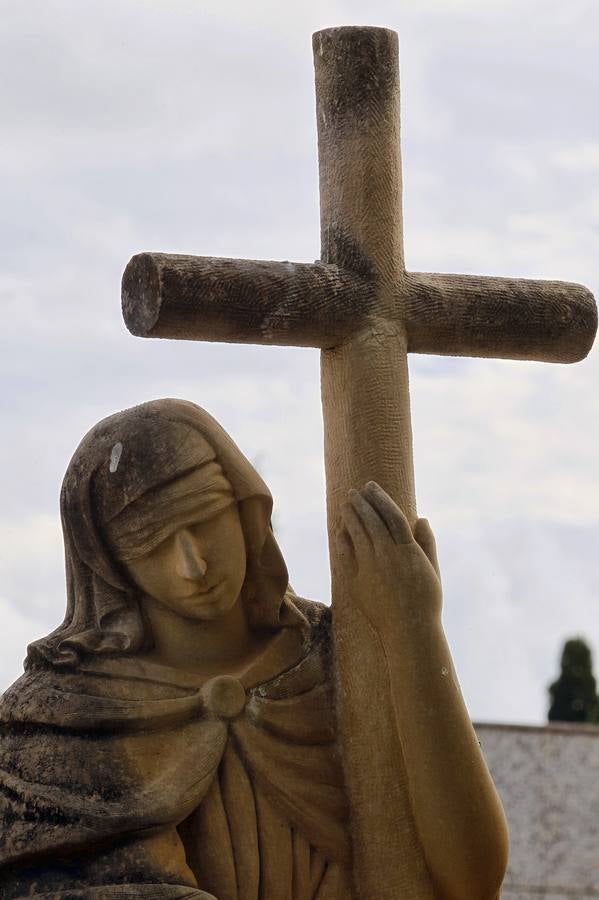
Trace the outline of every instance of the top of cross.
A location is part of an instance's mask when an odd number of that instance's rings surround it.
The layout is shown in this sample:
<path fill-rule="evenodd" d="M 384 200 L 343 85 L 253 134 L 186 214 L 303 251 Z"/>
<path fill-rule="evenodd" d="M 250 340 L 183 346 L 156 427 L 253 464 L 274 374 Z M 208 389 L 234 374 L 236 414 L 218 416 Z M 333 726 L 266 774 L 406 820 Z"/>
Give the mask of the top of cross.
<path fill-rule="evenodd" d="M 573 362 L 585 356 L 593 342 L 597 320 L 593 297 L 583 286 L 561 282 L 462 275 L 406 273 L 403 262 L 399 106 L 398 35 L 383 28 L 333 28 L 314 34 L 320 179 L 322 259 L 313 264 L 225 259 L 146 253 L 133 257 L 123 276 L 123 311 L 127 325 L 134 335 L 306 346 L 329 348 L 343 342 L 375 319 L 406 333 L 408 350 L 413 352 Z"/>

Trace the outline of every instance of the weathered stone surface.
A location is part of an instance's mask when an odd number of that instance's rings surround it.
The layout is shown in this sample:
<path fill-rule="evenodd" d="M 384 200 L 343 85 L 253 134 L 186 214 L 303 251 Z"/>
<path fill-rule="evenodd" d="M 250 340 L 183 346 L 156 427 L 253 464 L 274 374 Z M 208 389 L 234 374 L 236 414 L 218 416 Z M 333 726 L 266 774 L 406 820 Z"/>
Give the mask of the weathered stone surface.
<path fill-rule="evenodd" d="M 145 254 L 133 258 L 123 279 L 123 312 L 134 333 L 152 336 L 321 346 L 329 528 L 333 582 L 333 625 L 322 607 L 294 597 L 271 527 L 269 490 L 228 437 L 204 411 L 180 401 L 158 401 L 105 419 L 86 437 L 68 469 L 62 496 L 69 603 L 64 625 L 30 649 L 27 673 L 4 698 L 0 783 L 4 816 L 0 862 L 6 900 L 52 892 L 64 897 L 118 896 L 122 884 L 135 896 L 213 898 L 224 900 L 438 900 L 495 900 L 505 866 L 506 840 L 504 816 L 462 700 L 441 622 L 441 586 L 432 531 L 416 514 L 407 361 L 409 350 L 571 361 L 587 353 L 596 329 L 596 310 L 589 292 L 577 285 L 405 272 L 403 264 L 397 35 L 382 28 L 339 28 L 314 35 L 321 200 L 322 260 L 312 265 Z"/>
<path fill-rule="evenodd" d="M 329 533 L 341 717 L 340 728 L 347 784 L 353 815 L 354 864 L 358 891 L 377 900 L 395 900 L 399 895 L 420 900 L 434 895 L 406 772 L 406 742 L 385 727 L 394 714 L 387 698 L 387 672 L 382 662 L 380 645 L 357 607 L 343 603 L 343 566 L 335 542 L 348 492 L 374 479 L 394 499 L 413 525 L 417 520 L 413 465 L 407 352 L 502 357 L 567 362 L 582 358 L 591 347 L 598 322 L 593 296 L 581 285 L 475 276 L 410 273 L 405 271 L 403 247 L 398 47 L 397 34 L 386 29 L 341 27 L 323 30 L 313 35 L 319 155 L 322 258 L 313 265 L 141 253 L 132 259 L 124 274 L 122 298 L 125 320 L 135 335 L 320 347 Z M 365 710 L 360 698 L 362 687 L 354 672 L 368 672 L 372 691 L 381 700 Z M 363 773 L 367 765 L 373 772 L 367 780 Z"/>
<path fill-rule="evenodd" d="M 4 694 L 0 706 L 0 894 L 3 900 L 43 896 L 90 898 L 110 896 L 236 900 L 310 899 L 348 896 L 351 873 L 347 799 L 337 745 L 330 649 L 330 612 L 321 605 L 299 599 L 289 587 L 286 567 L 270 526 L 272 499 L 265 484 L 228 436 L 206 412 L 184 401 L 154 401 L 99 422 L 81 443 L 67 470 L 61 495 L 68 596 L 66 619 L 53 633 L 30 646 L 25 674 Z"/>
<path fill-rule="evenodd" d="M 501 900 L 572 900 L 590 900 L 599 897 L 599 727 L 553 724 L 547 727 L 535 727 L 479 724 L 476 728 L 486 758 L 505 808 L 510 832 L 510 851 L 509 864 Z"/>
<path fill-rule="evenodd" d="M 185 401 L 161 400 L 118 413 L 99 423 L 80 444 L 66 473 L 61 494 L 68 600 L 63 625 L 29 647 L 25 674 L 4 695 L 0 704 L 0 891 L 3 900 L 48 896 L 89 900 L 102 896 L 235 900 L 347 900 L 350 896 L 377 899 L 372 893 L 354 891 L 354 826 L 339 745 L 343 709 L 337 703 L 330 609 L 295 596 L 270 525 L 272 502 L 267 486 L 232 441 L 206 412 Z M 435 896 L 493 900 L 503 873 L 505 846 L 503 814 L 462 701 L 441 625 L 441 589 L 433 535 L 424 519 L 412 528 L 395 503 L 374 483 L 350 495 L 342 513 L 339 553 L 345 565 L 345 602 L 354 606 L 377 641 L 387 681 L 384 694 L 374 693 L 370 673 L 356 670 L 356 694 L 366 712 L 375 702 L 392 711 L 381 737 L 400 741 L 407 765 L 408 785 Z M 372 763 L 361 760 L 364 785 L 379 776 Z M 381 874 L 381 884 L 396 881 L 401 865 Z M 408 882 L 403 896 L 416 895 Z"/>

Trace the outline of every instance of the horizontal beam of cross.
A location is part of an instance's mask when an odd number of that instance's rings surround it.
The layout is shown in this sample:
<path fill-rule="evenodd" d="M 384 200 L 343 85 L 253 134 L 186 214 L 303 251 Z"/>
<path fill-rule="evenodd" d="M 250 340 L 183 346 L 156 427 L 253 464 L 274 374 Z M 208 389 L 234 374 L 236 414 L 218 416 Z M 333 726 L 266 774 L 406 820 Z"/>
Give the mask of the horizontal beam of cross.
<path fill-rule="evenodd" d="M 123 312 L 128 329 L 137 336 L 333 348 L 343 343 L 382 316 L 377 308 L 378 282 L 376 275 L 360 274 L 331 264 L 241 260 L 144 252 L 133 257 L 123 275 Z M 445 355 L 535 360 L 566 363 L 581 360 L 589 351 L 598 322 L 593 295 L 581 285 L 557 281 L 407 272 L 396 289 L 394 308 L 385 317 L 389 325 L 406 330 L 408 352 Z"/>

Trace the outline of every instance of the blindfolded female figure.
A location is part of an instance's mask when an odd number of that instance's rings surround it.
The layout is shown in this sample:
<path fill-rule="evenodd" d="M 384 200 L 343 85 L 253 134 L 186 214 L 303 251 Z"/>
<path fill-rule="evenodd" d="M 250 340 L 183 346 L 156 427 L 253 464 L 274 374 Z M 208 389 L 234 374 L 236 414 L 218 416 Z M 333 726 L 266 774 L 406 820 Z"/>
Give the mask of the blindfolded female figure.
<path fill-rule="evenodd" d="M 204 890 L 222 900 L 342 898 L 347 887 L 348 849 L 345 827 L 347 811 L 335 741 L 328 645 L 328 614 L 323 606 L 297 598 L 288 586 L 287 569 L 270 527 L 272 500 L 265 484 L 221 427 L 202 409 L 184 401 L 161 400 L 119 413 L 95 425 L 76 451 L 64 479 L 60 503 L 65 541 L 68 603 L 65 620 L 57 630 L 29 647 L 25 674 L 3 697 L 0 783 L 5 827 L 1 840 L 0 886 L 6 899 L 25 896 L 201 898 Z"/>
<path fill-rule="evenodd" d="M 218 424 L 204 410 L 184 401 L 160 400 L 119 413 L 99 423 L 84 439 L 67 469 L 61 497 L 67 576 L 67 613 L 61 627 L 29 648 L 25 674 L 3 697 L 0 707 L 0 895 L 6 900 L 27 897 L 86 899 L 110 897 L 180 900 L 346 900 L 351 894 L 350 815 L 337 748 L 329 611 L 322 605 L 298 598 L 289 587 L 287 571 L 270 526 L 272 499 L 261 478 Z M 503 815 L 462 700 L 441 623 L 441 591 L 432 533 L 423 519 L 412 529 L 392 499 L 373 483 L 348 496 L 338 548 L 347 568 L 347 600 L 360 610 L 364 626 L 375 632 L 388 675 L 390 719 L 406 765 L 411 810 L 434 888 L 425 899 L 490 900 L 496 897 L 506 863 L 506 835 Z M 381 700 L 369 688 L 369 673 L 356 669 L 365 705 Z M 405 810 L 391 810 L 400 828 Z M 366 785 L 372 762 L 362 760 Z M 406 880 L 407 896 L 422 898 Z"/>

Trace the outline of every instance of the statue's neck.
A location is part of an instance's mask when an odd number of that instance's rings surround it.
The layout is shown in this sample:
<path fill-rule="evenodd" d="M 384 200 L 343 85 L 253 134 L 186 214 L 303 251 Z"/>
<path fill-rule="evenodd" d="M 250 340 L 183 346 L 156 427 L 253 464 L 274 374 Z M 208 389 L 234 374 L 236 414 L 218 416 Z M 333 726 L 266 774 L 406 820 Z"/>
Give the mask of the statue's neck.
<path fill-rule="evenodd" d="M 144 610 L 151 626 L 154 646 L 144 656 L 151 661 L 186 671 L 204 674 L 234 673 L 245 668 L 265 646 L 266 639 L 252 631 L 249 625 L 243 602 L 240 597 L 231 610 L 214 620 L 195 620 L 181 616 L 151 598 L 144 598 Z"/>

